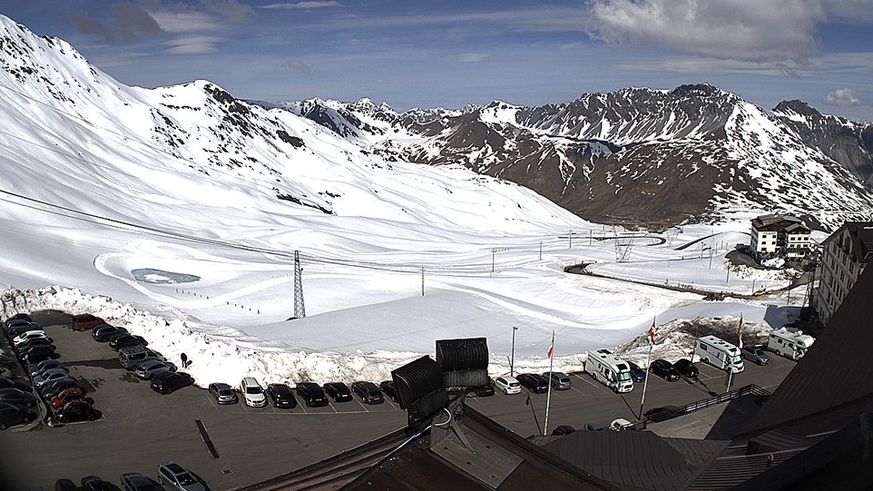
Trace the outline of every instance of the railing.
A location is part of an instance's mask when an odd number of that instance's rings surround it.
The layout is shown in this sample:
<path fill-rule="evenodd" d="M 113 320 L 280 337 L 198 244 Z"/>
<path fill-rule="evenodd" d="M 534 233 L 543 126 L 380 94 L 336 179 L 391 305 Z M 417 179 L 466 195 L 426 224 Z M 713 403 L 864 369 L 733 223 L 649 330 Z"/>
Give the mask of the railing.
<path fill-rule="evenodd" d="M 768 398 L 772 393 L 754 384 L 743 387 L 698 401 L 687 404 L 677 407 L 666 407 L 661 411 L 657 411 L 644 418 L 645 421 L 659 422 L 674 418 L 695 411 L 716 405 L 748 395 L 752 395 L 763 398 Z"/>

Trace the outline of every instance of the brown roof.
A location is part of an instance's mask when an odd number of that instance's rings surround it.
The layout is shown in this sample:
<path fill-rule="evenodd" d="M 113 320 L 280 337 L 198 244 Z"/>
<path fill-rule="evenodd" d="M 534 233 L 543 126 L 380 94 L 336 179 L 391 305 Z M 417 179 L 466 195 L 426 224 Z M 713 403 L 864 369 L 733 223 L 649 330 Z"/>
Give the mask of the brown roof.
<path fill-rule="evenodd" d="M 841 236 L 844 231 L 848 231 L 849 236 L 852 243 L 852 259 L 856 262 L 867 263 L 873 254 L 873 222 L 847 222 L 838 229 L 825 240 L 823 244 L 827 244 Z"/>

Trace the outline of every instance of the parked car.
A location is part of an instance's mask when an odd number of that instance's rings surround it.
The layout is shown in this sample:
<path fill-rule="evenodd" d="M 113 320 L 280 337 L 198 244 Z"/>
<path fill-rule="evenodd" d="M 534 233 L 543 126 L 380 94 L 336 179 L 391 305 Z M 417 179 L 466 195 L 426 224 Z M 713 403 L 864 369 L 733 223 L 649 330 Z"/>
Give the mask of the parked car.
<path fill-rule="evenodd" d="M 169 371 L 152 376 L 150 385 L 153 390 L 161 394 L 169 394 L 177 390 L 194 384 L 194 379 L 188 374 L 184 372 L 169 372 Z"/>
<path fill-rule="evenodd" d="M 323 385 L 324 392 L 336 402 L 347 402 L 352 400 L 352 395 L 350 389 L 345 383 L 339 382 L 331 382 Z"/>
<path fill-rule="evenodd" d="M 108 481 L 102 479 L 96 476 L 86 476 L 81 479 L 81 487 L 82 491 L 121 491 L 121 489 L 117 486 Z"/>
<path fill-rule="evenodd" d="M 666 381 L 671 382 L 680 380 L 680 374 L 669 361 L 663 359 L 659 359 L 652 362 L 649 368 L 649 372 L 661 377 Z"/>
<path fill-rule="evenodd" d="M 495 392 L 493 380 L 489 377 L 487 382 L 485 385 L 479 386 L 472 392 L 475 396 L 480 397 L 486 397 L 493 396 Z"/>
<path fill-rule="evenodd" d="M 156 359 L 148 359 L 136 366 L 134 372 L 137 377 L 144 380 L 149 380 L 155 375 L 166 372 L 175 372 L 177 369 L 173 363 L 161 361 Z"/>
<path fill-rule="evenodd" d="M 50 346 L 35 346 L 25 351 L 19 353 L 19 359 L 26 364 L 35 364 L 48 359 L 56 359 L 61 358 L 59 354 L 55 352 L 54 348 Z"/>
<path fill-rule="evenodd" d="M 30 373 L 31 378 L 33 378 L 46 374 L 48 371 L 56 369 L 64 370 L 68 372 L 70 370 L 58 361 L 52 359 L 48 359 L 33 366 L 31 366 Z"/>
<path fill-rule="evenodd" d="M 282 383 L 272 383 L 274 384 L 269 384 L 266 391 L 268 396 L 272 401 L 274 407 L 281 408 L 293 408 L 297 406 L 297 401 L 290 387 Z"/>
<path fill-rule="evenodd" d="M 568 425 L 560 425 L 555 427 L 551 434 L 554 436 L 562 436 L 570 434 L 576 431 L 572 426 Z"/>
<path fill-rule="evenodd" d="M 47 370 L 41 374 L 33 378 L 33 381 L 35 388 L 40 389 L 52 381 L 62 378 L 70 377 L 69 371 L 65 368 L 55 368 Z"/>
<path fill-rule="evenodd" d="M 767 365 L 770 360 L 769 356 L 761 347 L 752 345 L 748 345 L 743 347 L 741 351 L 744 358 L 761 366 Z"/>
<path fill-rule="evenodd" d="M 138 473 L 125 473 L 120 476 L 120 481 L 123 491 L 165 491 L 163 487 L 158 483 L 150 478 Z"/>
<path fill-rule="evenodd" d="M 524 387 L 533 393 L 544 393 L 548 391 L 548 384 L 545 377 L 543 377 L 537 374 L 521 373 L 516 376 L 517 381 Z"/>
<path fill-rule="evenodd" d="M 215 399 L 217 403 L 221 405 L 228 404 L 234 404 L 238 402 L 238 397 L 229 385 L 225 383 L 211 383 L 208 387 L 208 391 Z"/>
<path fill-rule="evenodd" d="M 56 479 L 54 487 L 54 491 L 79 491 L 80 488 L 70 479 L 66 478 Z"/>
<path fill-rule="evenodd" d="M 28 322 L 32 322 L 32 319 L 28 314 L 24 313 L 17 313 L 7 318 L 4 322 L 4 324 L 8 326 L 10 322 L 18 320 L 23 320 Z"/>
<path fill-rule="evenodd" d="M 602 423 L 598 421 L 590 421 L 585 424 L 585 430 L 592 431 L 602 431 L 606 429 L 606 426 Z"/>
<path fill-rule="evenodd" d="M 0 389 L 0 403 L 6 403 L 23 407 L 32 408 L 36 406 L 37 400 L 35 396 L 31 392 L 22 390 L 15 388 L 7 388 L 3 389 Z"/>
<path fill-rule="evenodd" d="M 636 383 L 640 383 L 645 381 L 647 374 L 645 370 L 635 363 L 631 362 L 628 362 L 632 380 Z"/>
<path fill-rule="evenodd" d="M 118 350 L 125 347 L 140 346 L 144 347 L 148 345 L 148 341 L 141 336 L 124 333 L 123 334 L 117 335 L 110 338 L 109 344 L 111 348 Z"/>
<path fill-rule="evenodd" d="M 0 403 L 0 430 L 4 430 L 10 427 L 27 423 L 33 420 L 37 416 L 35 412 L 21 407 L 6 403 Z"/>
<path fill-rule="evenodd" d="M 397 389 L 395 384 L 393 380 L 387 380 L 382 382 L 378 385 L 383 394 L 391 398 L 395 402 L 399 402 Z"/>
<path fill-rule="evenodd" d="M 28 384 L 21 380 L 16 378 L 0 378 L 0 389 L 11 388 L 15 388 L 27 392 L 31 391 L 33 389 Z"/>
<path fill-rule="evenodd" d="M 684 359 L 677 360 L 673 365 L 676 370 L 683 376 L 690 378 L 697 378 L 699 374 L 699 369 L 688 359 L 682 358 Z"/>
<path fill-rule="evenodd" d="M 73 315 L 71 321 L 71 327 L 73 330 L 82 331 L 91 329 L 101 324 L 107 323 L 103 319 L 90 314 L 79 314 L 77 315 Z"/>
<path fill-rule="evenodd" d="M 84 399 L 85 391 L 80 387 L 70 387 L 65 389 L 50 399 L 50 404 L 53 408 L 57 409 L 61 408 L 70 402 Z"/>
<path fill-rule="evenodd" d="M 178 491 L 208 491 L 208 489 L 202 481 L 194 473 L 174 462 L 168 461 L 160 464 L 157 469 L 158 480 L 160 484 L 168 486 L 170 489 Z"/>
<path fill-rule="evenodd" d="M 31 321 L 27 321 L 22 319 L 12 321 L 6 325 L 5 329 L 8 334 L 13 337 L 17 336 L 25 332 L 34 331 L 39 331 L 44 330 L 40 324 Z"/>
<path fill-rule="evenodd" d="M 71 401 L 65 405 L 55 413 L 54 418 L 56 422 L 64 424 L 85 421 L 93 421 L 98 419 L 103 415 L 100 411 L 94 408 L 88 403 L 84 401 Z"/>
<path fill-rule="evenodd" d="M 35 347 L 40 346 L 45 346 L 50 347 L 54 350 L 55 348 L 52 342 L 53 341 L 46 337 L 37 337 L 25 340 L 15 346 L 16 350 L 21 354 Z"/>
<path fill-rule="evenodd" d="M 373 405 L 382 404 L 384 401 L 384 397 L 381 391 L 374 383 L 365 381 L 357 381 L 352 383 L 352 390 L 365 404 Z"/>
<path fill-rule="evenodd" d="M 329 402 L 322 388 L 318 384 L 311 382 L 301 382 L 296 385 L 296 391 L 298 396 L 301 397 L 308 407 L 316 407 L 327 406 Z"/>
<path fill-rule="evenodd" d="M 95 327 L 92 332 L 92 338 L 98 342 L 108 342 L 112 336 L 124 333 L 128 333 L 127 328 L 115 326 L 108 324 L 102 324 L 102 325 Z"/>
<path fill-rule="evenodd" d="M 609 429 L 616 431 L 624 431 L 635 430 L 636 428 L 633 423 L 628 420 L 624 418 L 616 418 L 609 424 Z"/>
<path fill-rule="evenodd" d="M 149 353 L 147 348 L 143 346 L 133 346 L 131 347 L 126 347 L 118 349 L 119 357 L 119 362 L 121 366 L 128 370 L 134 370 L 136 366 L 152 358 Z"/>
<path fill-rule="evenodd" d="M 494 379 L 494 385 L 495 389 L 503 391 L 505 395 L 516 394 L 521 393 L 521 385 L 518 380 L 511 376 L 502 376 Z"/>
<path fill-rule="evenodd" d="M 246 405 L 252 407 L 263 407 L 267 405 L 267 399 L 261 386 L 253 377 L 244 377 L 240 383 L 240 391 L 243 395 L 243 399 Z"/>
<path fill-rule="evenodd" d="M 572 386 L 572 381 L 569 376 L 562 372 L 547 372 L 542 374 L 551 385 L 553 389 L 558 390 L 569 390 Z"/>
<path fill-rule="evenodd" d="M 31 331 L 27 331 L 13 338 L 13 343 L 17 348 L 26 341 L 30 339 L 41 338 L 46 339 L 50 342 L 53 340 L 48 336 L 44 330 L 33 330 Z"/>

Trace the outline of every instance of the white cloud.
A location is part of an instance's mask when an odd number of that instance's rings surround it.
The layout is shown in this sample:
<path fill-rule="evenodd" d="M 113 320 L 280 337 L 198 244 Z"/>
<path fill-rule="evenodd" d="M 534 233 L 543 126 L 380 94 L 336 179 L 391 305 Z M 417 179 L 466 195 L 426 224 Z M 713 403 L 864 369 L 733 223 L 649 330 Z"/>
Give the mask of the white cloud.
<path fill-rule="evenodd" d="M 163 43 L 172 47 L 166 50 L 166 53 L 175 55 L 194 54 L 212 53 L 217 51 L 216 44 L 225 40 L 224 38 L 213 36 L 185 36 Z"/>
<path fill-rule="evenodd" d="M 277 3 L 256 7 L 260 9 L 307 9 L 330 8 L 343 6 L 340 2 L 334 1 L 301 1 L 299 2 Z"/>
<path fill-rule="evenodd" d="M 200 12 L 183 7 L 179 8 L 165 9 L 150 12 L 151 17 L 153 18 L 164 32 L 173 33 L 197 32 L 210 31 L 220 31 L 226 28 L 217 18 L 204 12 Z"/>
<path fill-rule="evenodd" d="M 841 88 L 829 93 L 825 97 L 825 103 L 829 105 L 846 106 L 856 106 L 861 104 L 861 100 L 853 90 L 846 88 Z"/>
<path fill-rule="evenodd" d="M 486 56 L 480 53 L 467 52 L 469 53 L 463 53 L 459 55 L 458 60 L 459 62 L 468 63 L 472 63 L 480 61 Z"/>
<path fill-rule="evenodd" d="M 666 47 L 688 53 L 721 59 L 743 60 L 757 62 L 792 62 L 805 64 L 817 49 L 816 25 L 826 17 L 820 0 L 592 0 L 591 11 L 598 23 L 589 33 L 594 37 L 609 43 L 651 45 Z"/>

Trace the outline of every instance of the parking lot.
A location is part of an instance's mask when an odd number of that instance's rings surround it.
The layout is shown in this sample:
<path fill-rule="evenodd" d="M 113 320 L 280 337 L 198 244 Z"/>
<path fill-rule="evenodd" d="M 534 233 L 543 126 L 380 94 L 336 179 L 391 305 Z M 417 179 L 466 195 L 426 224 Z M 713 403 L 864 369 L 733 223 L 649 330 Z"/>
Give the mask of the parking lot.
<path fill-rule="evenodd" d="M 296 409 L 251 408 L 241 404 L 219 406 L 205 390 L 190 386 L 169 395 L 160 395 L 118 364 L 116 353 L 104 343 L 95 343 L 88 332 L 74 332 L 64 326 L 68 317 L 60 313 L 40 313 L 33 316 L 55 341 L 61 360 L 88 390 L 95 406 L 104 413 L 100 420 L 54 428 L 41 425 L 30 431 L 10 430 L 0 433 L 4 457 L 0 462 L 0 470 L 12 489 L 38 484 L 49 490 L 57 478 L 66 477 L 76 479 L 91 474 L 116 482 L 122 472 L 138 472 L 155 477 L 155 469 L 161 461 L 174 460 L 199 473 L 214 490 L 229 489 L 278 475 L 318 461 L 391 432 L 406 424 L 406 415 L 391 401 L 372 407 L 355 400 L 314 409 L 298 405 Z M 618 416 L 633 420 L 639 410 L 642 383 L 628 394 L 618 395 L 586 375 L 572 375 L 573 388 L 551 394 L 550 429 L 561 423 L 579 428 L 592 419 L 607 423 Z M 546 394 L 531 395 L 529 406 L 526 391 L 518 395 L 470 398 L 468 404 L 521 435 L 533 435 L 543 423 Z M 701 374 L 698 382 L 682 381 L 670 383 L 651 377 L 644 408 L 688 403 L 709 397 L 709 391 L 724 392 L 724 372 L 699 363 Z M 755 383 L 772 391 L 792 368 L 795 362 L 775 356 L 768 367 L 746 364 L 746 370 L 736 376 L 734 387 Z"/>

